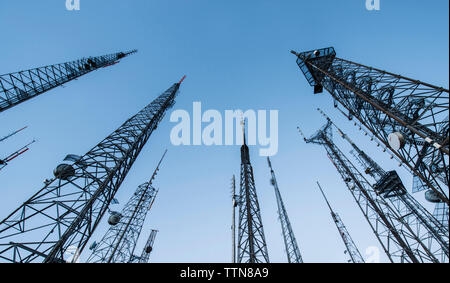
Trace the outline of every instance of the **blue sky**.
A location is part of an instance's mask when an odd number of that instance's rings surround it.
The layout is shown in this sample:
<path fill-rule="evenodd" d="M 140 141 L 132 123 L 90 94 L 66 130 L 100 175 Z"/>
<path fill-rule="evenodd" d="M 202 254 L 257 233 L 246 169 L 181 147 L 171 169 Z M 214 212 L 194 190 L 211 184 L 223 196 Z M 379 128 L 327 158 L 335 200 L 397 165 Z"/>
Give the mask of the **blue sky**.
<path fill-rule="evenodd" d="M 295 57 L 289 53 L 290 48 L 299 51 L 331 46 L 336 48 L 338 56 L 448 88 L 449 40 L 449 1 L 381 0 L 381 11 L 366 11 L 364 0 L 265 1 L 206 0 L 136 1 L 103 0 L 91 1 L 81 0 L 81 11 L 65 11 L 65 0 L 27 1 L 0 0 L 0 23 L 3 27 L 0 48 L 0 74 L 97 55 L 137 48 L 139 53 L 123 60 L 120 64 L 88 75 L 5 112 L 0 115 L 0 137 L 28 124 L 27 131 L 0 144 L 0 156 L 6 155 L 35 138 L 39 141 L 22 157 L 14 161 L 0 173 L 0 215 L 2 219 L 42 186 L 42 181 L 52 175 L 52 171 L 69 152 L 82 155 L 186 73 L 187 75 L 174 109 L 192 110 L 192 102 L 201 100 L 203 109 L 256 109 L 279 109 L 279 152 L 272 160 L 279 184 L 304 260 L 308 262 L 343 262 L 348 259 L 343 253 L 344 248 L 324 202 L 315 185 L 316 179 L 321 182 L 334 208 L 338 211 L 363 255 L 366 247 L 378 245 L 366 222 L 322 148 L 304 144 L 296 131 L 298 124 L 308 136 L 325 123 L 315 108 L 320 107 L 364 149 L 386 169 L 398 168 L 397 164 L 388 158 L 336 111 L 328 94 L 314 95 L 295 63 Z M 155 183 L 160 192 L 146 223 L 138 251 L 152 228 L 160 230 L 152 257 L 153 262 L 229 262 L 231 258 L 231 216 L 230 181 L 233 174 L 240 175 L 240 147 L 174 147 L 170 145 L 169 133 L 174 124 L 167 117 L 148 142 L 117 194 L 119 211 L 140 183 L 147 181 L 165 149 L 170 150 Z M 269 182 L 270 174 L 265 158 L 259 157 L 256 146 L 250 150 L 271 262 L 286 262 L 279 221 L 277 220 L 275 196 Z M 107 228 L 106 217 L 91 240 L 100 240 Z M 411 176 L 400 167 L 399 172 L 407 185 L 411 186 Z M 347 153 L 349 148 L 342 140 L 336 140 Z"/>

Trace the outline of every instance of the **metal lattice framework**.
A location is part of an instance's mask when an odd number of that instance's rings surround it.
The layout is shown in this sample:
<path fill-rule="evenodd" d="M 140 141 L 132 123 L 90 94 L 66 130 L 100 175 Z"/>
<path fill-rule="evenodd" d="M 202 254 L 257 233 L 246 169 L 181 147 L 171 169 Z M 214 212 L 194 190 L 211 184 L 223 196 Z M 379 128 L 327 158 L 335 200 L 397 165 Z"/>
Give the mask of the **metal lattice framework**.
<path fill-rule="evenodd" d="M 120 214 L 121 218 L 119 223 L 110 227 L 100 242 L 95 247 L 87 262 L 92 263 L 127 263 L 133 260 L 133 254 L 147 214 L 151 208 L 157 194 L 157 190 L 147 182 L 139 186 L 136 191 L 125 206 Z"/>
<path fill-rule="evenodd" d="M 149 181 L 138 186 L 136 191 L 125 206 L 120 214 L 116 212 L 112 212 L 111 217 L 120 217 L 119 223 L 110 223 L 111 226 L 99 243 L 95 245 L 94 250 L 86 262 L 95 263 L 125 263 L 132 262 L 134 258 L 134 253 L 146 216 L 151 209 L 158 192 L 152 185 L 154 179 L 159 169 L 160 165 L 166 154 L 165 152 Z"/>
<path fill-rule="evenodd" d="M 317 184 L 330 210 L 331 215 L 339 233 L 344 243 L 347 252 L 350 257 L 351 262 L 356 263 L 365 263 L 365 261 L 364 260 L 346 227 L 341 219 L 337 213 L 335 213 L 330 204 L 325 194 L 322 189 L 322 188 L 318 181 Z"/>
<path fill-rule="evenodd" d="M 427 262 L 439 262 L 438 260 L 425 244 L 421 242 L 415 231 L 404 221 L 402 216 L 392 209 L 385 199 L 377 194 L 376 190 L 334 143 L 332 140 L 331 122 L 329 120 L 326 125 L 310 138 L 304 137 L 305 142 L 321 145 L 326 149 L 329 158 L 338 171 L 355 200 L 385 252 L 391 262 L 410 262 L 414 263 Z"/>
<path fill-rule="evenodd" d="M 239 204 L 240 202 L 239 211 L 238 248 L 238 263 L 269 263 L 269 257 L 263 227 L 259 204 L 255 184 L 252 165 L 251 166 L 250 160 L 249 149 L 245 141 L 245 132 L 244 135 L 244 142 L 241 148 L 241 174 L 240 183 Z"/>
<path fill-rule="evenodd" d="M 0 75 L 0 113 L 43 93 L 80 77 L 95 70 L 113 65 L 119 62 L 119 60 L 137 52 L 137 50 L 126 52 L 120 52 L 103 56 L 84 58 L 74 61 L 58 64 L 40 67 L 33 69 L 8 74 Z"/>
<path fill-rule="evenodd" d="M 448 204 L 449 162 L 449 90 L 367 66 L 336 57 L 333 47 L 312 51 L 297 53 L 292 51 L 297 57 L 297 63 L 308 81 L 315 88 L 315 93 L 320 93 L 324 87 L 337 102 L 348 110 L 350 118 L 355 117 L 375 136 L 406 164 L 416 175 L 444 201 Z M 389 141 L 394 137 L 400 144 L 392 147 Z"/>
<path fill-rule="evenodd" d="M 129 119 L 115 131 L 78 160 L 72 164 L 62 164 L 56 168 L 54 172 L 56 177 L 46 182 L 44 187 L 38 191 L 7 217 L 0 222 L 0 261 L 11 262 L 58 262 L 75 261 L 77 257 L 66 253 L 68 249 L 75 250 L 77 255 L 82 252 L 127 174 L 144 146 L 155 129 L 163 118 L 168 109 L 174 105 L 176 97 L 181 81 L 172 86 L 137 114 Z"/>
<path fill-rule="evenodd" d="M 289 263 L 303 263 L 303 261 L 298 244 L 293 231 L 281 194 L 279 189 L 274 171 L 269 157 L 267 159 L 268 163 L 271 173 L 271 183 L 274 188 L 275 193 L 277 201 L 279 218 L 281 225 L 282 231 L 288 262 Z"/>
<path fill-rule="evenodd" d="M 150 256 L 153 250 L 155 239 L 158 232 L 157 230 L 152 230 L 147 241 L 139 258 L 135 258 L 138 260 L 138 263 L 148 263 L 149 261 Z"/>
<path fill-rule="evenodd" d="M 350 144 L 355 151 L 356 156 L 364 168 L 366 174 L 370 175 L 376 181 L 374 188 L 379 195 L 390 201 L 392 206 L 402 218 L 413 229 L 420 239 L 440 262 L 448 262 L 449 246 L 449 231 L 447 227 L 441 223 L 418 202 L 406 189 L 396 171 L 387 172 L 354 143 L 324 112 L 318 109 L 321 113 L 337 130 L 340 136 Z"/>

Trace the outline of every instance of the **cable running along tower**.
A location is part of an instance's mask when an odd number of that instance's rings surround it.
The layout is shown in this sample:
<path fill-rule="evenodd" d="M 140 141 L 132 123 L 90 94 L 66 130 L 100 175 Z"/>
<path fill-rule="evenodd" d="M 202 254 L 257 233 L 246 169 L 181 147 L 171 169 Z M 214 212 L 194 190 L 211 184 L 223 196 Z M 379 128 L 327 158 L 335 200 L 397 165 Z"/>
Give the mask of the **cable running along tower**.
<path fill-rule="evenodd" d="M 291 224 L 280 192 L 272 165 L 269 157 L 267 157 L 268 165 L 270 169 L 271 173 L 271 184 L 274 188 L 275 193 L 277 201 L 278 211 L 280 221 L 287 255 L 288 263 L 303 263 L 303 261 L 297 241 L 293 232 Z"/>
<path fill-rule="evenodd" d="M 395 154 L 416 175 L 422 180 L 425 185 L 429 188 L 444 202 L 448 204 L 449 164 L 449 90 L 367 66 L 336 57 L 335 49 L 330 47 L 322 49 L 300 53 L 290 51 L 297 56 L 297 63 L 310 85 L 314 87 L 314 93 L 321 93 L 324 88 L 329 92 L 335 101 L 335 106 L 341 105 L 348 111 L 350 119 L 357 118 L 372 134 Z"/>
<path fill-rule="evenodd" d="M 350 144 L 355 152 L 356 157 L 360 164 L 364 167 L 364 171 L 367 175 L 371 176 L 375 183 L 373 187 L 377 194 L 390 201 L 392 206 L 408 225 L 413 229 L 420 239 L 440 262 L 447 262 L 449 251 L 449 229 L 443 225 L 416 200 L 406 189 L 402 181 L 395 170 L 387 172 L 354 143 L 323 111 L 319 109 L 318 110 L 337 130 L 340 136 Z"/>
<path fill-rule="evenodd" d="M 379 195 L 368 181 L 334 143 L 332 139 L 331 121 L 327 121 L 326 125 L 321 128 L 318 132 L 311 137 L 307 139 L 299 129 L 306 143 L 311 143 L 321 145 L 326 149 L 329 158 L 340 174 L 350 192 L 355 200 L 385 252 L 391 262 L 410 262 L 414 263 L 427 262 L 440 262 L 428 248 L 420 239 L 415 232 L 403 218 L 403 217 L 390 207 L 386 200 Z"/>
<path fill-rule="evenodd" d="M 358 249 L 356 245 L 353 241 L 346 227 L 338 214 L 334 212 L 328 200 L 319 183 L 318 181 L 317 183 L 318 187 L 320 190 L 330 210 L 331 215 L 340 235 L 343 241 L 346 248 L 346 251 L 350 257 L 350 261 L 353 263 L 365 263 L 365 262 Z"/>
<path fill-rule="evenodd" d="M 54 178 L 45 181 L 45 185 L 6 218 L 0 222 L 0 261 L 9 262 L 65 262 L 71 258 L 65 253 L 69 247 L 81 253 L 109 206 L 121 184 L 144 146 L 168 110 L 174 105 L 176 96 L 184 77 L 180 82 L 173 85 L 141 111 L 131 118 L 82 157 L 72 155 L 65 160 L 73 160 L 73 162 L 61 164 L 54 171 Z"/>
<path fill-rule="evenodd" d="M 238 251 L 238 263 L 269 263 L 269 258 L 263 227 L 258 199 L 255 184 L 252 166 L 250 162 L 249 148 L 246 144 L 245 133 L 245 123 L 242 121 L 243 133 L 243 144 L 241 148 L 241 177 L 240 181 L 239 208 Z"/>
<path fill-rule="evenodd" d="M 112 211 L 108 222 L 111 226 L 98 244 L 94 243 L 93 252 L 87 261 L 91 263 L 127 263 L 133 261 L 135 248 L 140 236 L 145 219 L 153 204 L 157 195 L 158 191 L 154 188 L 152 184 L 159 170 L 161 164 L 166 154 L 166 151 L 158 164 L 149 181 L 139 185 L 137 189 L 123 209 L 121 213 Z"/>
<path fill-rule="evenodd" d="M 121 52 L 102 56 L 85 58 L 74 61 L 58 64 L 40 67 L 33 69 L 8 74 L 0 75 L 0 113 L 43 93 L 80 77 L 95 70 L 117 64 L 119 60 L 137 52 L 137 50 L 127 52 Z"/>

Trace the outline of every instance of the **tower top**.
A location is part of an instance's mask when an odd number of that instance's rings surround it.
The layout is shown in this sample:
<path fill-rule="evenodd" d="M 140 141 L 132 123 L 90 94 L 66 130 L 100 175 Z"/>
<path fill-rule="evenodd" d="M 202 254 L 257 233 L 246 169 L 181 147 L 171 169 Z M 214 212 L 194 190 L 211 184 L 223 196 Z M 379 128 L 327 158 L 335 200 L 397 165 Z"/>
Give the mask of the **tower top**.
<path fill-rule="evenodd" d="M 241 119 L 242 132 L 243 136 L 243 145 L 246 145 L 246 141 L 245 130 L 245 120 L 242 116 Z"/>
<path fill-rule="evenodd" d="M 179 80 L 178 84 L 181 85 L 181 83 L 185 80 L 187 76 L 185 74 L 180 81 Z"/>

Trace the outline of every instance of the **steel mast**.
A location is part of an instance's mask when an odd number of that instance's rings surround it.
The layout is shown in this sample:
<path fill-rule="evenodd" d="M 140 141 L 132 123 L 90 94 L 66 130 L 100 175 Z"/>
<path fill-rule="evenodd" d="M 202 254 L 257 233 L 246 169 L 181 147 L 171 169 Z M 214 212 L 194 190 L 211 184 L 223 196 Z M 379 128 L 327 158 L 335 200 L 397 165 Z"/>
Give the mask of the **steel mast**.
<path fill-rule="evenodd" d="M 11 262 L 64 262 L 69 258 L 65 253 L 68 248 L 77 249 L 78 254 L 82 252 L 127 174 L 151 135 L 168 110 L 174 105 L 176 96 L 184 77 L 180 82 L 173 85 L 141 111 L 129 119 L 113 133 L 102 141 L 83 156 L 78 158 L 73 164 L 61 164 L 54 171 L 55 178 L 47 181 L 44 187 L 35 194 L 7 217 L 0 222 L 0 261 Z"/>
<path fill-rule="evenodd" d="M 271 173 L 271 183 L 274 188 L 275 193 L 277 201 L 278 208 L 278 212 L 281 225 L 285 247 L 287 255 L 288 263 L 303 263 L 303 261 L 297 241 L 293 232 L 293 230 L 280 192 L 272 165 L 269 157 L 267 157 L 268 165 L 270 169 Z"/>
<path fill-rule="evenodd" d="M 356 245 L 352 239 L 346 227 L 338 214 L 334 212 L 328 200 L 319 183 L 318 181 L 317 184 L 330 210 L 331 215 L 340 235 L 346 247 L 346 250 L 349 255 L 352 262 L 355 263 L 365 263 L 365 262 L 358 249 Z"/>
<path fill-rule="evenodd" d="M 409 194 L 396 171 L 391 171 L 387 172 L 355 144 L 323 111 L 319 109 L 318 110 L 337 130 L 340 136 L 349 143 L 356 152 L 357 157 L 364 167 L 365 173 L 371 176 L 376 182 L 373 189 L 380 195 L 391 202 L 392 206 L 403 219 L 410 225 L 421 240 L 427 247 L 442 263 L 448 261 L 449 247 L 449 230 L 431 214 L 413 197 Z"/>
<path fill-rule="evenodd" d="M 0 171 L 5 167 L 7 166 L 9 162 L 23 154 L 29 150 L 30 145 L 36 142 L 34 139 L 33 141 L 24 146 L 18 150 L 12 153 L 5 158 L 4 159 L 0 159 Z"/>
<path fill-rule="evenodd" d="M 240 204 L 239 209 L 239 222 L 238 245 L 238 263 L 269 263 L 269 259 L 260 210 L 255 184 L 252 166 L 250 160 L 249 149 L 246 144 L 245 135 L 245 124 L 243 120 L 242 124 L 243 130 L 243 144 L 241 148 L 241 168 L 240 189 L 239 200 Z"/>
<path fill-rule="evenodd" d="M 152 184 L 159 170 L 161 164 L 167 152 L 165 151 L 149 181 L 139 185 L 137 189 L 123 209 L 121 213 L 116 212 L 112 212 L 108 222 L 111 226 L 106 233 L 100 242 L 96 244 L 92 253 L 86 262 L 95 263 L 126 263 L 132 261 L 134 256 L 134 251 L 142 229 L 145 219 L 153 204 L 157 195 L 158 191 L 154 188 Z"/>
<path fill-rule="evenodd" d="M 0 75 L 0 113 L 43 93 L 80 77 L 95 70 L 113 65 L 119 62 L 119 60 L 137 52 L 137 50 L 133 50 L 128 52 L 121 52 L 102 56 L 85 58 L 74 61 L 53 65 L 45 66 L 19 72 Z"/>
<path fill-rule="evenodd" d="M 331 47 L 322 49 L 300 53 L 290 51 L 297 56 L 297 63 L 310 85 L 314 87 L 314 93 L 321 93 L 324 87 L 332 96 L 334 100 L 346 108 L 349 113 L 350 118 L 355 117 L 412 170 L 430 188 L 437 194 L 439 198 L 448 204 L 449 166 L 449 90 L 367 66 L 336 57 L 335 49 Z"/>
<path fill-rule="evenodd" d="M 424 262 L 438 262 L 438 260 L 433 254 L 420 240 L 413 230 L 396 211 L 391 208 L 384 198 L 380 197 L 376 192 L 372 186 L 335 144 L 332 140 L 331 122 L 330 121 L 308 140 L 299 129 L 306 143 L 312 143 L 324 146 L 328 154 L 329 159 L 337 169 L 362 212 L 391 262 L 411 262 L 415 263 Z"/>
<path fill-rule="evenodd" d="M 150 236 L 149 237 L 144 247 L 141 255 L 138 259 L 138 263 L 148 263 L 151 253 L 153 250 L 155 240 L 156 236 L 159 231 L 155 230 L 151 230 Z"/>

